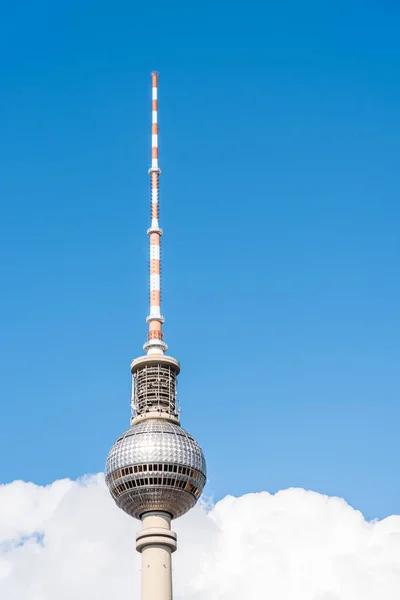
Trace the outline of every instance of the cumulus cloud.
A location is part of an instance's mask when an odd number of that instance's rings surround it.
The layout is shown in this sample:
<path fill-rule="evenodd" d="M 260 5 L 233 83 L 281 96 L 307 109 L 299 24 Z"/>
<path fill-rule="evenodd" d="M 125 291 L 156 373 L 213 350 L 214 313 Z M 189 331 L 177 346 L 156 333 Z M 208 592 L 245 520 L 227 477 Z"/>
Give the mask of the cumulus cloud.
<path fill-rule="evenodd" d="M 197 507 L 184 517 L 173 523 L 179 538 L 179 550 L 174 556 L 174 596 L 177 600 L 256 600 L 272 598 L 276 600 L 400 600 L 400 516 L 392 516 L 380 521 L 369 522 L 343 500 L 300 489 L 290 489 L 271 495 L 265 492 L 235 498 L 229 496 L 211 507 Z M 62 480 L 45 487 L 23 482 L 15 482 L 0 487 L 0 597 L 9 600 L 109 600 L 123 596 L 138 600 L 140 587 L 140 557 L 135 551 L 135 535 L 140 525 L 115 507 L 105 487 L 102 474 L 77 481 Z"/>

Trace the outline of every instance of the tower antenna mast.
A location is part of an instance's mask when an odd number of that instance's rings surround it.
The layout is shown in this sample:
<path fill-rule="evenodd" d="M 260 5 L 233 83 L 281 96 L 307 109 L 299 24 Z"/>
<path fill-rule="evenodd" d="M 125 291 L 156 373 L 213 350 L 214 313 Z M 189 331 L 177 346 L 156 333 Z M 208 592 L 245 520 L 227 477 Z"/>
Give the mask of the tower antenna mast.
<path fill-rule="evenodd" d="M 161 170 L 158 163 L 158 72 L 154 71 L 151 73 L 152 83 L 152 153 L 151 166 L 149 170 L 149 174 L 151 179 L 151 225 L 147 232 L 150 239 L 150 311 L 147 321 L 149 326 L 148 339 L 144 346 L 144 350 L 149 354 L 163 354 L 167 351 L 167 346 L 163 340 L 162 326 L 164 319 L 161 313 L 161 237 L 163 232 L 159 225 L 159 178 L 161 174 Z"/>

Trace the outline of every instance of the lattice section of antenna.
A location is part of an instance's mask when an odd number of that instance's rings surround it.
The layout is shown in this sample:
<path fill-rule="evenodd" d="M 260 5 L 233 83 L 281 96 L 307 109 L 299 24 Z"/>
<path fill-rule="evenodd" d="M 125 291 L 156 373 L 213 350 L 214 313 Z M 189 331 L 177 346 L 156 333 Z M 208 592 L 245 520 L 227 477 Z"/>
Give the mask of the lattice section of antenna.
<path fill-rule="evenodd" d="M 151 364 L 145 364 L 142 368 L 138 368 L 133 374 L 132 381 L 132 417 L 144 416 L 148 413 L 152 413 L 156 412 L 175 419 L 179 419 L 179 412 L 177 408 L 177 372 L 173 365 L 160 363 Z"/>

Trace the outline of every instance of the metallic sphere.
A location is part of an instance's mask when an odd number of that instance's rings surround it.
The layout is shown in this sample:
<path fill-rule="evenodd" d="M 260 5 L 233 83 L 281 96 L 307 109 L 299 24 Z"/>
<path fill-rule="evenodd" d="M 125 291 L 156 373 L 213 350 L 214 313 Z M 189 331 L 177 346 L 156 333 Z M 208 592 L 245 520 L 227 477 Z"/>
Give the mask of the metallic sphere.
<path fill-rule="evenodd" d="M 106 482 L 113 497 L 118 506 L 131 516 L 139 518 L 147 511 L 164 511 L 170 513 L 173 519 L 183 515 L 195 505 L 203 490 L 206 480 L 206 466 L 203 452 L 194 438 L 178 425 L 165 419 L 153 418 L 142 421 L 130 427 L 115 443 L 111 449 L 106 463 Z"/>

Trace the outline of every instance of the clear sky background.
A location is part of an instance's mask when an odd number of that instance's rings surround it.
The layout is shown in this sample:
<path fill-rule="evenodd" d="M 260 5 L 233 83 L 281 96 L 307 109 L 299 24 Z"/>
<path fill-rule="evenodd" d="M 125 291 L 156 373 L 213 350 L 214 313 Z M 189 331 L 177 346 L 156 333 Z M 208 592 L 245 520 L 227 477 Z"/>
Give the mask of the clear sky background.
<path fill-rule="evenodd" d="M 147 2 L 71 0 L 61 4 L 42 0 L 6 3 L 0 22 L 0 144 L 1 362 L 0 477 L 3 482 L 21 478 L 41 484 L 102 470 L 111 444 L 130 422 L 130 360 L 139 354 L 146 335 L 148 256 L 150 133 L 150 70 L 160 70 L 160 108 L 161 224 L 163 228 L 163 309 L 169 353 L 181 360 L 180 393 L 183 425 L 203 444 L 209 467 L 208 493 L 218 499 L 225 495 L 298 486 L 342 497 L 370 517 L 399 512 L 400 327 L 399 310 L 400 5 L 389 0 L 246 2 Z"/>

